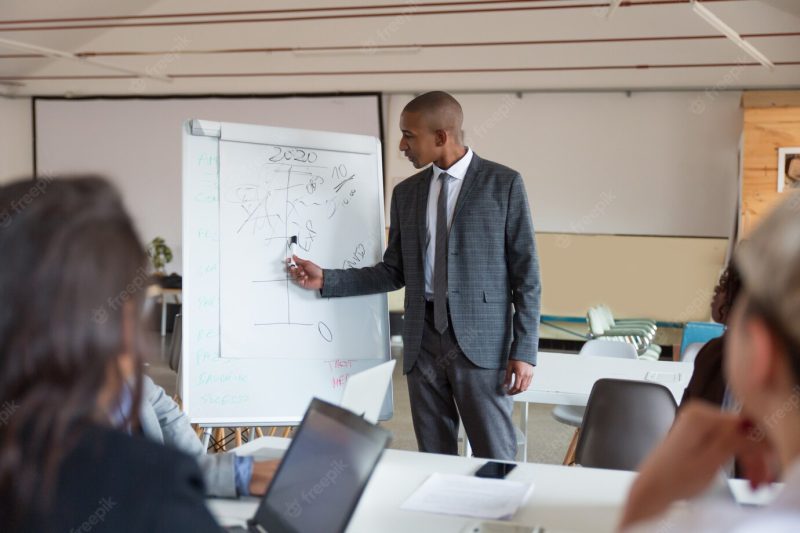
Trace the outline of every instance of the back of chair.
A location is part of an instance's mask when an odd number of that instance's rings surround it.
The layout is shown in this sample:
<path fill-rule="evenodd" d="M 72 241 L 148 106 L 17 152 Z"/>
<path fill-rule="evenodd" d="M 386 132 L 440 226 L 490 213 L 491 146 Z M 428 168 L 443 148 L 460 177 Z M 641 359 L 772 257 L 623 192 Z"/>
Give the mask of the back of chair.
<path fill-rule="evenodd" d="M 591 334 L 596 336 L 598 335 L 602 335 L 609 327 L 599 310 L 593 307 L 588 310 L 587 315 L 587 321 Z"/>
<path fill-rule="evenodd" d="M 605 304 L 597 305 L 597 309 L 602 316 L 608 324 L 613 327 L 617 324 L 614 318 L 613 313 L 609 307 Z"/>
<path fill-rule="evenodd" d="M 575 463 L 587 467 L 635 471 L 642 461 L 666 434 L 674 421 L 677 405 L 669 389 L 657 383 L 614 379 L 600 379 L 593 386 L 581 427 L 575 455 Z"/>
<path fill-rule="evenodd" d="M 684 327 L 681 348 L 681 355 L 685 352 L 689 344 L 700 342 L 704 343 L 723 335 L 725 329 L 724 325 L 708 322 L 687 322 Z"/>
<path fill-rule="evenodd" d="M 582 347 L 580 351 L 580 355 L 585 356 L 592 356 L 609 357 L 631 359 L 637 359 L 637 352 L 635 347 L 631 344 L 622 341 L 602 340 L 588 340 Z"/>

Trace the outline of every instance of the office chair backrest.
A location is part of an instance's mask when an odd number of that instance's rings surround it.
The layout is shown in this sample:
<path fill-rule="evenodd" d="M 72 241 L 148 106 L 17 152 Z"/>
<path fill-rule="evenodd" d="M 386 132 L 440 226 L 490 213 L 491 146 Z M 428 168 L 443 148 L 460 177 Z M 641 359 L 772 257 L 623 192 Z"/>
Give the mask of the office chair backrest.
<path fill-rule="evenodd" d="M 629 359 L 637 359 L 637 352 L 635 347 L 631 344 L 622 341 L 600 340 L 588 340 L 582 347 L 580 351 L 580 355 L 585 356 L 590 356 L 611 357 Z"/>
<path fill-rule="evenodd" d="M 575 455 L 576 463 L 588 467 L 635 471 L 642 461 L 666 434 L 674 421 L 677 405 L 669 389 L 657 383 L 614 379 L 600 379 L 593 386 L 581 427 Z"/>

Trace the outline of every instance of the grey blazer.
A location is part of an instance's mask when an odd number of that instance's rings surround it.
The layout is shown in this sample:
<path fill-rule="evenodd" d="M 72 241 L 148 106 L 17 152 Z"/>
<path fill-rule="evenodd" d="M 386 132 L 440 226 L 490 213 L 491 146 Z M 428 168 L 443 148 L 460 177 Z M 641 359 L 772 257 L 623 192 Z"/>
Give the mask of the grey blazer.
<path fill-rule="evenodd" d="M 202 444 L 186 416 L 172 398 L 148 376 L 143 376 L 142 403 L 140 409 L 140 424 L 144 436 L 150 440 L 173 447 L 194 457 L 199 464 L 205 483 L 206 494 L 210 496 L 225 497 L 236 497 L 234 454 L 226 453 L 206 454 Z"/>
<path fill-rule="evenodd" d="M 539 266 L 530 211 L 523 182 L 519 173 L 502 165 L 483 159 L 474 154 L 457 201 L 449 236 L 448 295 L 452 326 L 459 345 L 469 359 L 477 366 L 494 369 L 504 368 L 509 358 L 535 364 L 537 356 L 541 290 Z M 427 230 L 427 207 L 432 169 L 428 168 L 396 185 L 392 198 L 388 246 L 381 262 L 374 266 L 356 269 L 325 269 L 322 297 L 361 295 L 392 291 L 405 286 L 404 353 L 404 374 L 412 369 L 420 350 L 425 312 L 423 257 Z"/>

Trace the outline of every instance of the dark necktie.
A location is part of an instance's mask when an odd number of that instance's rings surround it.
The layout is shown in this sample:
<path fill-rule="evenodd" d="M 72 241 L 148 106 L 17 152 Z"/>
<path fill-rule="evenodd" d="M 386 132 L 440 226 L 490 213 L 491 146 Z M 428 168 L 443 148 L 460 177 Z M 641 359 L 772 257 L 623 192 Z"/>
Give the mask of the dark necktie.
<path fill-rule="evenodd" d="M 448 219 L 447 204 L 449 175 L 443 171 L 439 176 L 441 187 L 437 204 L 436 241 L 435 248 L 433 282 L 434 302 L 434 324 L 437 331 L 442 334 L 448 328 L 447 303 L 447 263 L 448 241 Z"/>

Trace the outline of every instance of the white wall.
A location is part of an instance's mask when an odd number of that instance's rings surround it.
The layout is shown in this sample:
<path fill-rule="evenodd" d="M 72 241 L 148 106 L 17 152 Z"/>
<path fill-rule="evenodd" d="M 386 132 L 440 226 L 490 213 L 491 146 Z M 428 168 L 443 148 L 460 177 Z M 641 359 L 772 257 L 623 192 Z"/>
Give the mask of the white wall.
<path fill-rule="evenodd" d="M 167 266 L 167 272 L 182 272 L 181 197 L 181 123 L 190 118 L 345 132 L 379 136 L 378 102 L 375 96 L 335 97 L 257 98 L 142 99 L 36 100 L 37 141 L 37 160 L 39 173 L 95 173 L 109 177 L 118 187 L 144 241 L 148 242 L 157 236 L 162 236 L 174 251 L 174 261 Z"/>
<path fill-rule="evenodd" d="M 12 98 L 0 97 L 0 183 L 7 182 L 13 179 L 32 175 L 33 171 L 32 138 L 32 114 L 30 98 Z"/>
<path fill-rule="evenodd" d="M 738 143 L 742 126 L 739 92 L 634 92 L 629 96 L 622 92 L 595 93 L 455 94 L 465 111 L 465 142 L 480 155 L 518 170 L 524 178 L 537 231 L 558 233 L 717 237 L 728 237 L 735 215 Z M 387 95 L 386 158 L 386 191 L 416 171 L 399 151 L 399 114 L 412 95 Z"/>
<path fill-rule="evenodd" d="M 466 142 L 480 155 L 518 169 L 525 179 L 533 216 L 542 271 L 543 296 L 542 312 L 551 315 L 584 316 L 590 306 L 606 302 L 619 317 L 645 317 L 671 321 L 708 320 L 710 296 L 724 262 L 729 228 L 734 219 L 736 184 L 736 154 L 741 124 L 738 93 L 673 92 L 669 93 L 635 93 L 629 98 L 623 93 L 534 93 L 519 98 L 514 94 L 455 94 L 464 107 Z M 384 95 L 386 191 L 416 171 L 399 152 L 399 114 L 412 95 Z M 393 308 L 402 307 L 402 294 L 392 295 Z M 707 234 L 716 238 L 696 238 Z"/>

